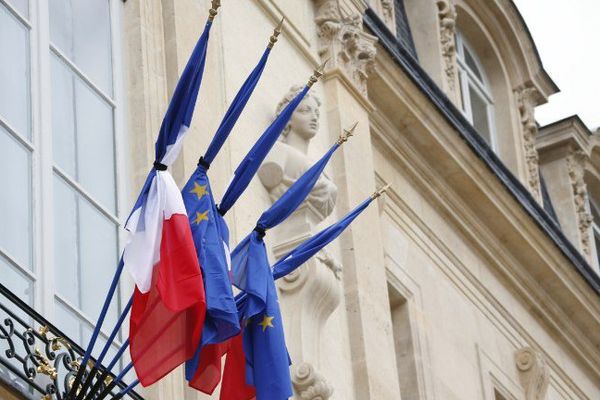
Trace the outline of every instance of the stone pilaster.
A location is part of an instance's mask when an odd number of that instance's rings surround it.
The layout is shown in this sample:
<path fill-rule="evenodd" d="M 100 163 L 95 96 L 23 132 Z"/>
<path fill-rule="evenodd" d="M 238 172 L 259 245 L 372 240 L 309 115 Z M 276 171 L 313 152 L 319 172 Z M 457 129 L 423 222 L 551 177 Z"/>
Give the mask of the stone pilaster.
<path fill-rule="evenodd" d="M 537 100 L 541 94 L 533 87 L 521 87 L 515 91 L 522 129 L 524 151 L 526 164 L 527 178 L 527 183 L 530 191 L 535 199 L 541 204 L 542 202 L 539 172 L 539 158 L 536 146 L 536 137 L 538 133 L 538 128 L 535 120 L 534 109 L 537 104 Z"/>
<path fill-rule="evenodd" d="M 589 200 L 587 186 L 584 180 L 586 154 L 581 150 L 571 149 L 566 159 L 567 170 L 572 190 L 573 200 L 575 206 L 576 218 L 579 234 L 579 239 L 583 253 L 587 256 L 591 256 L 590 241 L 592 235 L 590 229 L 593 218 L 589 210 Z"/>
<path fill-rule="evenodd" d="M 460 94 L 459 81 L 457 69 L 457 52 L 455 39 L 456 33 L 456 22 L 457 14 L 454 6 L 451 0 L 439 0 L 436 2 L 438 9 L 439 26 L 440 34 L 440 40 L 442 53 L 444 77 L 442 87 L 448 96 L 459 108 L 461 103 Z"/>
<path fill-rule="evenodd" d="M 317 11 L 315 20 L 319 34 L 322 58 L 332 57 L 335 62 L 328 64 L 323 85 L 325 96 L 324 101 L 330 137 L 334 141 L 340 132 L 358 122 L 354 138 L 340 149 L 332 162 L 334 169 L 334 181 L 338 188 L 337 213 L 338 219 L 370 195 L 376 187 L 368 114 L 374 110 L 367 96 L 368 68 L 375 56 L 374 38 L 362 31 L 360 14 L 365 10 L 347 3 L 346 13 L 341 13 L 338 0 L 315 1 Z M 393 343 L 387 291 L 378 289 L 387 286 L 383 251 L 373 243 L 381 243 L 381 232 L 377 206 L 373 203 L 340 238 L 343 270 L 342 281 L 351 352 L 354 387 L 354 398 L 367 400 L 397 398 L 399 387 L 394 354 L 385 349 L 393 348 Z"/>
<path fill-rule="evenodd" d="M 572 117 L 539 129 L 540 133 L 537 138 L 537 146 L 542 174 L 561 227 L 562 231 L 587 259 L 590 265 L 597 267 L 597 261 L 593 249 L 592 216 L 590 212 L 589 195 L 585 179 L 586 169 L 590 164 L 589 150 L 590 146 L 590 132 L 577 117 Z"/>

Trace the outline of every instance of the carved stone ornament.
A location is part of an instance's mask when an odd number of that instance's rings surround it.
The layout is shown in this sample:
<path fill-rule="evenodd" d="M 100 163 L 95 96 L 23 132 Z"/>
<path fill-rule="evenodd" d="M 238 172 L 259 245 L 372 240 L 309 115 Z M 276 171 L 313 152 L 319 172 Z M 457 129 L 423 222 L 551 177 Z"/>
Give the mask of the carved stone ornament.
<path fill-rule="evenodd" d="M 367 88 L 367 78 L 373 67 L 376 52 L 375 45 L 377 38 L 367 33 L 362 30 L 362 18 L 359 14 L 343 15 L 338 0 L 325 0 L 318 3 L 318 10 L 316 14 L 315 21 L 319 29 L 318 33 L 321 43 L 319 54 L 323 59 L 329 59 L 328 70 L 339 68 L 344 71 L 360 91 L 365 95 Z"/>
<path fill-rule="evenodd" d="M 381 0 L 381 4 L 383 11 L 384 15 L 384 19 L 386 23 L 392 23 L 394 20 L 394 5 L 392 0 Z"/>
<path fill-rule="evenodd" d="M 535 199 L 540 203 L 542 202 L 539 172 L 539 158 L 537 150 L 535 146 L 538 129 L 535 119 L 534 110 L 536 104 L 535 100 L 538 93 L 535 88 L 525 87 L 515 91 L 523 131 L 524 147 L 527 169 L 529 188 Z"/>
<path fill-rule="evenodd" d="M 444 62 L 444 70 L 449 90 L 453 92 L 456 90 L 457 73 L 456 72 L 456 44 L 455 40 L 456 28 L 456 20 L 457 14 L 454 6 L 450 0 L 437 0 L 438 13 L 440 29 L 440 38 L 442 51 L 442 55 Z"/>
<path fill-rule="evenodd" d="M 330 254 L 326 248 L 323 248 L 316 256 L 317 260 L 318 260 L 326 267 L 332 271 L 336 279 L 340 280 L 341 278 L 342 266 L 340 262 Z"/>
<path fill-rule="evenodd" d="M 296 366 L 292 365 L 292 380 L 294 388 L 300 399 L 307 400 L 327 400 L 333 395 L 333 389 L 321 375 L 317 373 L 309 363 L 304 362 Z"/>
<path fill-rule="evenodd" d="M 515 356 L 515 362 L 520 374 L 520 380 L 525 392 L 525 396 L 526 400 L 544 400 L 549 382 L 549 369 L 543 355 L 539 352 L 529 347 L 525 347 L 516 351 Z"/>
<path fill-rule="evenodd" d="M 571 183 L 577 220 L 581 241 L 581 245 L 583 253 L 589 256 L 591 254 L 590 241 L 590 228 L 593 218 L 589 211 L 587 186 L 584 180 L 584 167 L 586 156 L 582 150 L 571 150 L 566 159 L 569 178 Z"/>

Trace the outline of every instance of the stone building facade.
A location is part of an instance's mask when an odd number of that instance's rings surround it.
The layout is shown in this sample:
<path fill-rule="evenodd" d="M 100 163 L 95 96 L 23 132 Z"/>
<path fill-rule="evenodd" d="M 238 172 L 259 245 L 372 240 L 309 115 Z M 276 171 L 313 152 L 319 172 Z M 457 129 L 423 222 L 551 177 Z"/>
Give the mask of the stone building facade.
<path fill-rule="evenodd" d="M 303 206 L 265 238 L 273 260 L 353 208 L 384 183 L 392 187 L 337 240 L 294 273 L 278 282 L 296 399 L 509 400 L 600 399 L 600 141 L 576 116 L 540 128 L 533 111 L 558 90 L 542 65 L 526 25 L 512 0 L 224 0 L 212 29 L 206 68 L 193 124 L 180 157 L 172 169 L 176 181 L 183 186 L 209 142 L 228 104 L 263 50 L 274 27 L 283 16 L 286 24 L 254 95 L 209 173 L 218 199 L 239 161 L 289 98 L 317 65 L 329 58 L 323 78 L 301 105 L 244 196 L 227 216 L 234 244 L 253 228 L 257 217 L 337 139 L 340 132 L 358 122 L 355 136 L 339 150 Z M 121 223 L 153 160 L 153 143 L 172 90 L 203 27 L 210 0 L 110 0 L 112 89 L 106 97 L 113 110 L 116 211 L 100 202 L 99 211 L 117 224 Z M 45 45 L 70 67 L 81 65 L 79 73 L 88 85 L 97 87 L 94 67 L 86 71 L 85 52 L 71 57 L 52 34 L 53 7 L 32 0 L 27 14 L 13 0 L 1 0 L 0 4 L 27 26 L 36 43 L 32 50 L 32 97 L 33 138 L 20 140 L 42 167 L 32 165 L 31 179 L 57 198 L 52 173 L 69 182 L 70 172 L 44 150 L 46 134 L 61 148 L 52 129 L 60 129 L 43 104 L 55 104 L 42 93 L 55 71 L 37 52 Z M 61 252 L 42 207 L 34 204 L 31 218 L 40 235 L 34 237 L 29 304 L 72 337 L 56 304 L 70 303 L 44 281 L 54 281 L 60 261 L 47 255 Z M 209 398 L 185 387 L 182 369 L 153 386 L 139 391 L 147 400 Z M 103 196 L 81 178 L 72 184 L 88 202 Z M 19 262 L 0 241 L 0 267 L 17 269 Z M 0 111 L 3 130 L 19 129 Z M 131 283 L 123 280 L 121 292 L 126 301 Z M 8 384 L 0 396 L 21 398 L 10 390 Z M 7 278 L 0 282 L 10 287 L 17 281 Z M 84 342 L 85 332 L 72 340 Z M 89 321 L 97 310 L 91 306 Z"/>

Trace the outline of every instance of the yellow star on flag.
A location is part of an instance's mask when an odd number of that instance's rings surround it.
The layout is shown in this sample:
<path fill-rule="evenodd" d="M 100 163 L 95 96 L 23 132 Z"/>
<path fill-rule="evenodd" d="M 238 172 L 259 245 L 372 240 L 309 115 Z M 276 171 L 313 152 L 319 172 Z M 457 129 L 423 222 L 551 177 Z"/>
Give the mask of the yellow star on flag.
<path fill-rule="evenodd" d="M 262 326 L 263 333 L 265 330 L 266 332 L 267 327 L 271 327 L 274 328 L 272 322 L 274 318 L 274 317 L 267 316 L 266 313 L 263 317 L 263 319 L 258 325 Z"/>
<path fill-rule="evenodd" d="M 190 193 L 193 193 L 197 195 L 198 199 L 201 199 L 207 192 L 206 187 L 208 186 L 206 185 L 199 185 L 195 180 L 194 183 L 194 187 L 191 191 L 190 189 Z"/>
<path fill-rule="evenodd" d="M 197 225 L 201 223 L 200 222 L 204 220 L 208 220 L 208 214 L 209 210 L 207 210 L 203 212 L 196 212 L 196 216 L 193 222 L 193 223 Z"/>

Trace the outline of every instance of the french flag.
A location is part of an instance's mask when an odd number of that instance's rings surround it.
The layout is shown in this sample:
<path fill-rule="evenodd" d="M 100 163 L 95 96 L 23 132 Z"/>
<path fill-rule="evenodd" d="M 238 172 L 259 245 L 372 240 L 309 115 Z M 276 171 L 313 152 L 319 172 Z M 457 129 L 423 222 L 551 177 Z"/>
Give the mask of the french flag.
<path fill-rule="evenodd" d="M 176 159 L 182 147 L 183 140 L 191 122 L 204 68 L 209 33 L 212 22 L 210 18 L 194 49 L 177 85 L 162 124 L 156 144 L 154 168 L 150 171 L 139 197 L 125 226 L 131 237 L 123 252 L 124 265 L 135 281 L 129 336 L 131 358 L 139 381 L 144 387 L 152 384 L 192 357 L 199 344 L 206 311 L 206 304 L 203 280 L 185 206 L 179 189 L 167 169 Z"/>

